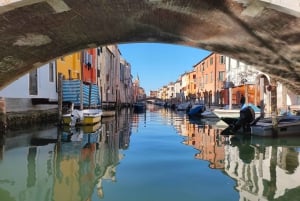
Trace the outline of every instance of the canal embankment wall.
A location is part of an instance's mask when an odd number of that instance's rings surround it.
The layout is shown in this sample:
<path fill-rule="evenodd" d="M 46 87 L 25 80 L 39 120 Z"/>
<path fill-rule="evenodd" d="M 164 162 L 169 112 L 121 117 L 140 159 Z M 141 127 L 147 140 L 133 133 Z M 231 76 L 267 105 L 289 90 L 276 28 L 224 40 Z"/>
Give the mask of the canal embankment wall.
<path fill-rule="evenodd" d="M 2 98 L 0 101 L 0 131 L 2 132 L 6 130 L 15 130 L 29 127 L 33 125 L 39 124 L 56 123 L 58 122 L 58 108 L 57 104 L 40 104 L 36 105 L 32 104 L 31 99 L 18 99 Z"/>

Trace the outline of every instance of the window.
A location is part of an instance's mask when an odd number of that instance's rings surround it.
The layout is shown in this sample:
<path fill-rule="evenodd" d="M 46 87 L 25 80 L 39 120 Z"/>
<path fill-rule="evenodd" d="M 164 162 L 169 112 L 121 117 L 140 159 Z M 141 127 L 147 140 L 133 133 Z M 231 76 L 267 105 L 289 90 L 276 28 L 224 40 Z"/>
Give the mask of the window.
<path fill-rule="evenodd" d="M 38 95 L 38 81 L 37 83 L 38 77 L 38 73 L 37 69 L 35 69 L 30 72 L 29 73 L 29 94 L 32 95 Z"/>
<path fill-rule="evenodd" d="M 296 97 L 296 103 L 299 104 L 300 104 L 300 96 L 298 94 Z"/>
<path fill-rule="evenodd" d="M 210 65 L 213 65 L 213 57 L 211 57 L 210 60 Z"/>
<path fill-rule="evenodd" d="M 225 64 L 225 58 L 222 54 L 220 57 L 220 64 Z"/>
<path fill-rule="evenodd" d="M 102 47 L 98 47 L 97 50 L 97 55 L 100 56 L 100 54 L 102 51 Z"/>
<path fill-rule="evenodd" d="M 213 81 L 213 72 L 210 73 L 210 79 L 212 83 Z"/>
<path fill-rule="evenodd" d="M 225 77 L 224 78 L 225 72 L 223 71 L 219 71 L 219 81 L 224 81 Z"/>
<path fill-rule="evenodd" d="M 54 67 L 52 62 L 50 62 L 49 65 L 49 82 L 54 82 Z"/>

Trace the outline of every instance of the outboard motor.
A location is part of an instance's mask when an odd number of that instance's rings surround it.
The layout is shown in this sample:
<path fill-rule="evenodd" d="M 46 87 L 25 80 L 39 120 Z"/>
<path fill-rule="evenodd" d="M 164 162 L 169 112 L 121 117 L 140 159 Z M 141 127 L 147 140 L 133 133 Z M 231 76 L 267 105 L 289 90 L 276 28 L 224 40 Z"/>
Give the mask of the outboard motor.
<path fill-rule="evenodd" d="M 249 106 L 245 106 L 247 107 L 243 107 L 240 111 L 240 117 L 236 123 L 235 124 L 233 130 L 235 131 L 241 128 L 242 127 L 244 132 L 250 130 L 250 123 L 254 121 L 255 119 L 255 114 L 254 109 Z"/>
<path fill-rule="evenodd" d="M 82 112 L 79 112 L 81 111 L 75 109 L 75 111 L 74 109 L 71 113 L 71 119 L 70 126 L 75 126 L 77 122 L 79 122 L 81 120 L 82 116 Z"/>

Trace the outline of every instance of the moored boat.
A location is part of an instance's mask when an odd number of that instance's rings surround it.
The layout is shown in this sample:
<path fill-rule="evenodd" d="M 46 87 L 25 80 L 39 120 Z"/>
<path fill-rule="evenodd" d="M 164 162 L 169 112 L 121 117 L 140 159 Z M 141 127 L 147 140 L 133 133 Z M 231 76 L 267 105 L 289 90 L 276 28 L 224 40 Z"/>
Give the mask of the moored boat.
<path fill-rule="evenodd" d="M 108 117 L 115 116 L 116 115 L 116 111 L 114 110 L 103 110 L 102 113 L 102 117 Z"/>
<path fill-rule="evenodd" d="M 241 108 L 234 109 L 222 108 L 217 108 L 213 110 L 213 112 L 217 117 L 222 118 L 239 118 L 240 116 L 240 109 L 241 111 L 244 107 L 249 106 L 254 110 L 255 114 L 255 118 L 259 117 L 261 114 L 260 108 L 259 108 L 252 104 L 246 104 Z"/>
<path fill-rule="evenodd" d="M 209 109 L 205 110 L 205 111 L 201 113 L 201 116 L 204 118 L 218 118 L 218 117 L 212 110 Z"/>
<path fill-rule="evenodd" d="M 240 111 L 240 114 L 238 118 L 230 117 L 222 117 L 221 120 L 222 120 L 228 124 L 228 127 L 221 132 L 222 135 L 230 135 L 240 133 L 250 133 L 250 126 L 255 125 L 256 123 L 260 118 L 260 116 L 256 118 L 255 117 L 255 113 L 252 107 L 248 106 L 247 107 L 243 107 Z"/>
<path fill-rule="evenodd" d="M 73 109 L 71 113 L 65 114 L 63 116 L 63 124 L 70 125 L 70 126 L 81 125 L 92 125 L 97 123 L 101 121 L 102 114 L 102 110 L 100 109 L 87 109 L 81 110 Z"/>
<path fill-rule="evenodd" d="M 265 119 L 259 120 L 261 121 L 256 122 L 256 124 L 251 126 L 251 134 L 255 136 L 272 137 L 296 136 L 300 136 L 300 116 L 297 116 L 294 115 L 290 116 L 286 116 L 278 117 L 278 123 L 277 127 L 274 128 L 271 118 Z"/>
<path fill-rule="evenodd" d="M 196 103 L 198 104 L 194 104 L 191 108 L 188 113 L 189 116 L 201 116 L 201 115 L 206 109 L 205 105 L 204 104 L 200 104 Z"/>
<path fill-rule="evenodd" d="M 179 104 L 178 104 L 176 109 L 178 110 L 176 111 L 188 111 L 191 106 L 191 103 L 189 102 L 184 102 Z"/>
<path fill-rule="evenodd" d="M 137 102 L 133 104 L 134 110 L 134 112 L 144 112 L 146 109 L 146 104 L 143 102 Z"/>

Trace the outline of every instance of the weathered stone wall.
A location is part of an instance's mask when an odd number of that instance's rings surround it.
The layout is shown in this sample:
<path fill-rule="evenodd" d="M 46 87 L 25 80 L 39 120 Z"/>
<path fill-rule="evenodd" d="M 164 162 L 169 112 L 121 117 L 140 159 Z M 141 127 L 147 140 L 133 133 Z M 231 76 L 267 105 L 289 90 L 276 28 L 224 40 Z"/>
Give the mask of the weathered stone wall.
<path fill-rule="evenodd" d="M 25 98 L 5 98 L 6 106 L 6 111 L 7 113 L 12 112 L 22 112 L 30 110 L 34 111 L 35 110 L 43 110 L 56 109 L 58 108 L 57 104 L 43 104 L 33 105 L 31 99 Z"/>
<path fill-rule="evenodd" d="M 19 112 L 8 112 L 6 116 L 7 125 L 7 129 L 12 130 L 17 130 L 23 128 L 28 128 L 34 125 L 39 124 L 47 124 L 52 123 L 56 124 L 58 121 L 58 113 L 57 109 L 51 109 L 49 110 L 35 110 Z"/>
<path fill-rule="evenodd" d="M 49 105 L 42 104 L 38 105 L 34 105 L 31 103 L 31 99 L 26 99 L 4 98 L 0 98 L 0 133 L 4 133 L 7 129 L 14 130 L 20 129 L 26 127 L 30 127 L 37 124 L 58 123 L 58 106 L 54 104 L 53 105 L 49 104 Z"/>

